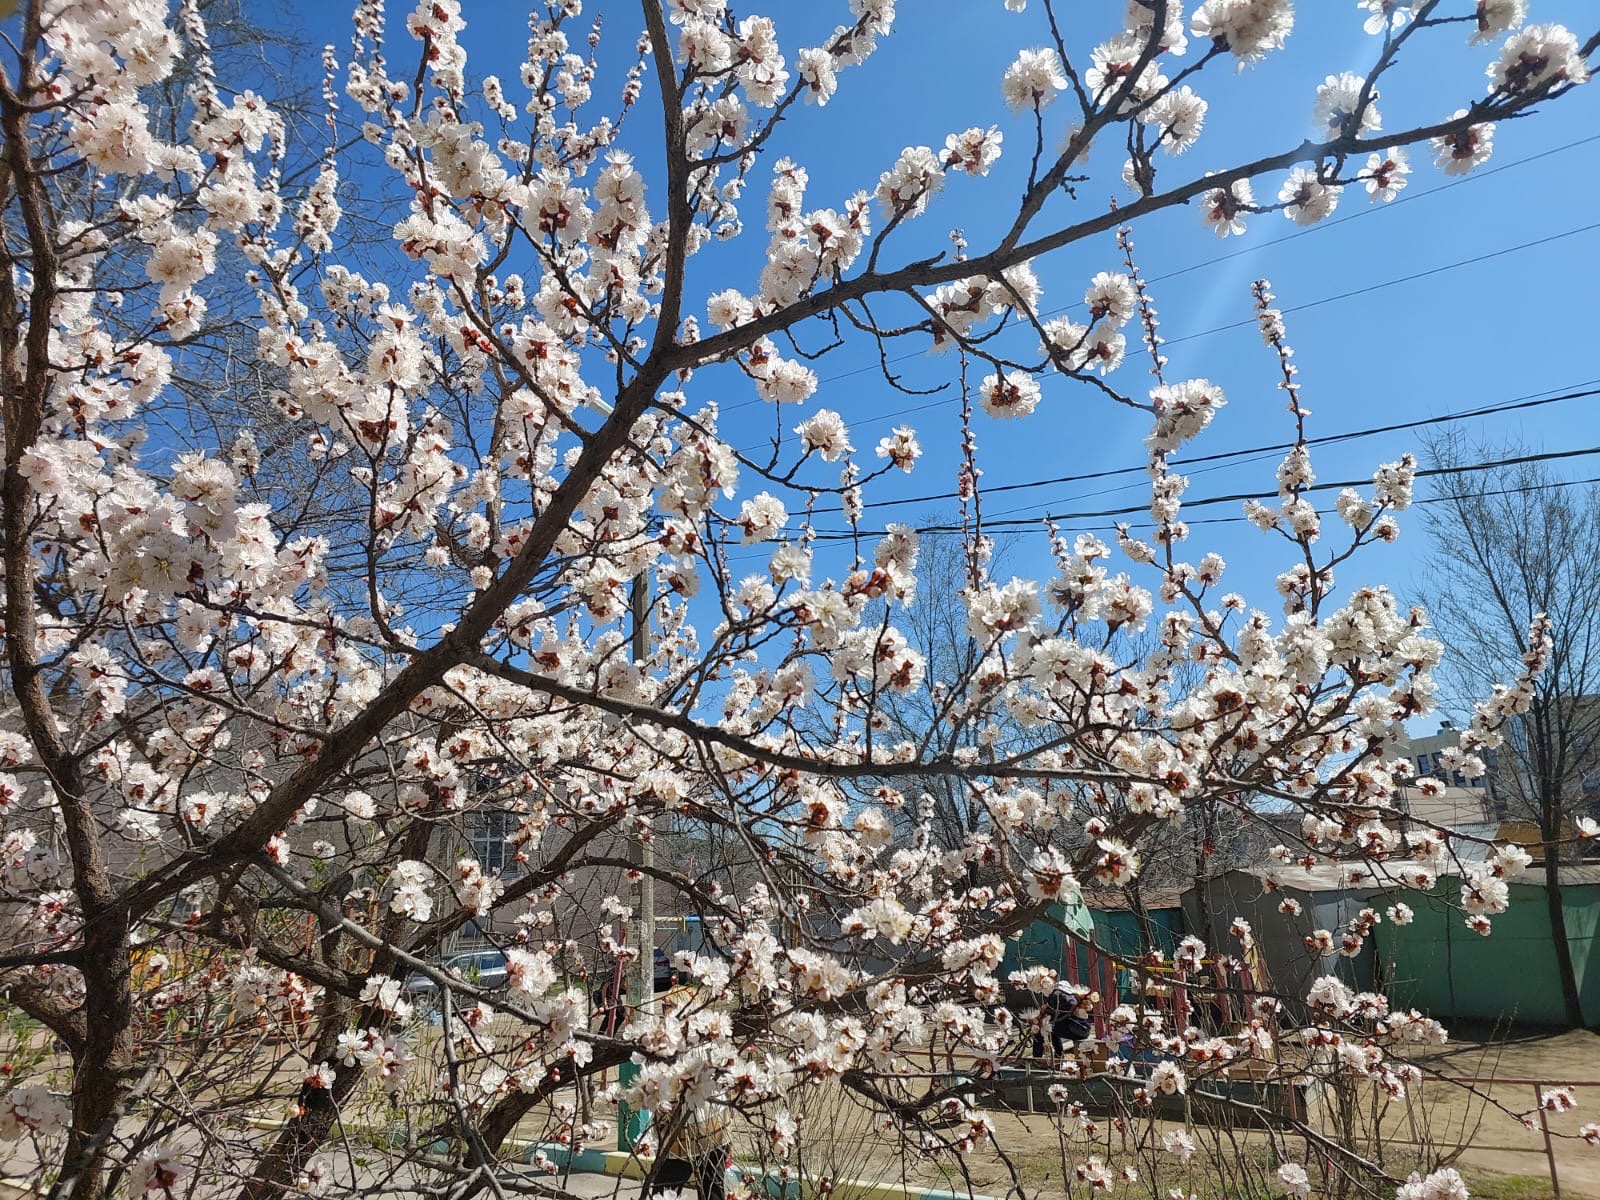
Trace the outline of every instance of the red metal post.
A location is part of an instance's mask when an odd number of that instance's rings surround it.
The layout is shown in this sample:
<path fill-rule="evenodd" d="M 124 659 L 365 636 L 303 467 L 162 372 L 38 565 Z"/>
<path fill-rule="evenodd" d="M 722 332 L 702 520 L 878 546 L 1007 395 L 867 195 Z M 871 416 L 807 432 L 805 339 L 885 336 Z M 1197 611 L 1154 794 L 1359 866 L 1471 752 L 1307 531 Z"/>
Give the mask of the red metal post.
<path fill-rule="evenodd" d="M 1552 1139 L 1543 1100 L 1542 1084 L 1535 1083 L 1534 1088 L 1541 1129 L 1549 1168 L 1554 1200 L 1560 1200 L 1560 1190 Z"/>

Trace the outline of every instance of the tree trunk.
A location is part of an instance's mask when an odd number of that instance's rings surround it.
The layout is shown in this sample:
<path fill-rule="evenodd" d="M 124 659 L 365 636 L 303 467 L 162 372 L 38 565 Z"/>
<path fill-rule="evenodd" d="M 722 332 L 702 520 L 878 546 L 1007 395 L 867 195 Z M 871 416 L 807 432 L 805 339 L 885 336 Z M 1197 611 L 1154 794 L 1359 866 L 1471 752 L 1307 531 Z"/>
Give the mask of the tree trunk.
<path fill-rule="evenodd" d="M 1142 945 L 1142 950 L 1146 955 L 1158 948 L 1152 920 L 1142 898 L 1142 887 L 1136 880 L 1124 886 L 1124 893 L 1136 920 Z"/>
<path fill-rule="evenodd" d="M 1567 932 L 1559 873 L 1562 835 L 1564 822 L 1563 786 L 1566 774 L 1566 751 L 1564 721 L 1559 699 L 1554 703 L 1537 699 L 1532 709 L 1535 743 L 1534 761 L 1538 772 L 1537 785 L 1547 908 L 1566 1020 L 1569 1027 L 1580 1028 L 1584 1023 L 1576 973 Z"/>
<path fill-rule="evenodd" d="M 1567 1024 L 1573 1027 L 1583 1027 L 1584 1020 L 1574 963 L 1565 920 L 1562 891 L 1559 878 L 1560 863 L 1558 846 L 1559 822 L 1555 822 L 1557 829 L 1553 831 L 1547 827 L 1551 822 L 1542 822 L 1545 842 L 1544 863 L 1545 887 L 1550 926 Z"/>
<path fill-rule="evenodd" d="M 268 1200 L 288 1194 L 311 1157 L 324 1145 L 339 1115 L 341 1105 L 357 1090 L 367 1073 L 362 1065 L 338 1066 L 334 1086 L 327 1090 L 303 1084 L 298 1094 L 300 1112 L 289 1120 L 259 1161 L 253 1174 L 238 1190 L 238 1200 Z M 330 992 L 324 996 L 319 1017 L 319 1033 L 311 1062 L 336 1060 L 339 1034 L 349 1027 L 353 1006 L 346 998 Z"/>
<path fill-rule="evenodd" d="M 265 1200 L 287 1194 L 302 1168 L 324 1143 L 337 1117 L 339 1101 L 344 1098 L 324 1089 L 302 1088 L 302 1111 L 281 1132 L 260 1162 L 254 1175 L 243 1184 L 239 1193 L 241 1200 Z M 347 1068 L 340 1073 L 337 1089 L 351 1092 L 359 1081 L 361 1071 Z"/>
<path fill-rule="evenodd" d="M 1209 822 L 1209 813 L 1201 819 L 1206 823 L 1194 833 L 1193 886 L 1197 910 L 1198 935 L 1203 939 L 1212 955 L 1216 954 L 1215 940 L 1208 888 L 1209 869 L 1206 851 Z"/>
<path fill-rule="evenodd" d="M 116 1144 L 113 1134 L 134 1083 L 131 964 L 124 928 L 114 920 L 96 919 L 91 914 L 85 922 L 84 948 L 85 1004 L 85 1039 L 82 1052 L 75 1058 L 72 1097 L 72 1125 L 63 1158 L 63 1193 L 73 1200 L 99 1200 L 105 1193 L 107 1151 Z"/>

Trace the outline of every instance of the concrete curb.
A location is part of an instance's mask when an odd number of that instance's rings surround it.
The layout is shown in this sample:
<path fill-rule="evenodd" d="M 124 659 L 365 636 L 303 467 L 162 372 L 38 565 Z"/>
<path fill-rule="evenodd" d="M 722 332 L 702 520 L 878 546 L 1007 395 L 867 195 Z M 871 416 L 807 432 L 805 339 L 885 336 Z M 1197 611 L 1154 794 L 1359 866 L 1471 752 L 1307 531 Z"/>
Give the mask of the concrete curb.
<path fill-rule="evenodd" d="M 754 1176 L 735 1166 L 727 1169 L 726 1178 L 729 1188 L 753 1186 L 759 1194 L 771 1200 L 814 1200 L 815 1196 L 842 1194 L 853 1200 L 997 1200 L 978 1193 L 908 1187 L 903 1185 L 859 1180 L 837 1180 L 826 1194 L 801 1179 L 785 1179 L 771 1171 Z M 501 1147 L 502 1161 L 532 1165 L 540 1156 L 567 1173 L 599 1174 L 622 1179 L 643 1180 L 655 1161 L 627 1152 L 588 1147 L 577 1151 L 566 1145 L 508 1137 Z M 263 1129 L 282 1128 L 283 1121 L 254 1117 L 248 1124 Z M 448 1153 L 448 1143 L 441 1141 L 429 1147 L 417 1147 L 425 1153 Z M 0 1192 L 0 1200 L 10 1199 Z"/>
<path fill-rule="evenodd" d="M 542 1154 L 547 1161 L 571 1173 L 602 1174 L 613 1177 L 640 1180 L 646 1177 L 654 1161 L 627 1152 L 589 1148 L 575 1151 L 561 1144 L 507 1139 L 501 1151 L 510 1160 L 530 1164 Z M 995 1200 L 991 1197 L 974 1193 L 910 1187 L 904 1185 L 856 1180 L 834 1181 L 828 1195 L 844 1195 L 853 1200 Z M 751 1186 L 770 1200 L 810 1200 L 825 1193 L 802 1180 L 784 1179 L 771 1171 L 755 1177 L 734 1165 L 726 1173 L 729 1186 Z"/>
<path fill-rule="evenodd" d="M 594 1147 L 575 1151 L 561 1144 L 507 1139 L 501 1146 L 502 1156 L 510 1161 L 532 1164 L 542 1155 L 548 1161 L 566 1173 L 601 1174 L 617 1178 L 641 1180 L 647 1176 L 654 1161 L 624 1151 L 606 1150 Z M 736 1166 L 726 1171 L 728 1186 L 742 1185 L 746 1177 Z"/>

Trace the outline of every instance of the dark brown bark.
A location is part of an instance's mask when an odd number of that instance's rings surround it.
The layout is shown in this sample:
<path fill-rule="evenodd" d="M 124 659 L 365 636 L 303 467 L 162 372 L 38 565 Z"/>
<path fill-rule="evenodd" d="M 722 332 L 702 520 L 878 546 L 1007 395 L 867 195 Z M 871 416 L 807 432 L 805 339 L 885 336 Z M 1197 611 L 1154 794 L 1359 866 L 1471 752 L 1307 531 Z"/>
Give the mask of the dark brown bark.
<path fill-rule="evenodd" d="M 1154 926 L 1148 910 L 1143 901 L 1141 885 L 1136 881 L 1123 888 L 1138 926 L 1143 950 L 1147 953 L 1157 948 Z"/>
<path fill-rule="evenodd" d="M 1575 965 L 1565 919 L 1564 897 L 1560 879 L 1559 840 L 1561 836 L 1561 807 L 1558 802 L 1544 805 L 1540 824 L 1545 847 L 1543 868 L 1545 883 L 1545 896 L 1566 1021 L 1571 1027 L 1581 1027 L 1585 1024 Z"/>
<path fill-rule="evenodd" d="M 6 575 L 5 602 L 6 655 L 16 706 L 59 807 L 71 860 L 72 882 L 82 923 L 80 966 L 84 977 L 82 1039 L 73 1049 L 72 1124 L 55 1193 L 81 1200 L 96 1200 L 103 1192 L 108 1138 L 132 1088 L 136 1070 L 132 1032 L 132 988 L 127 915 L 109 875 L 97 823 L 86 796 L 79 761 L 64 742 L 37 655 L 36 566 L 32 552 L 33 490 L 20 465 L 41 430 L 52 380 L 48 352 L 58 267 L 50 202 L 31 159 L 26 94 L 18 96 L 10 79 L 0 75 L 0 118 L 11 185 L 27 238 L 31 284 L 26 300 L 27 332 L 21 335 L 22 301 L 12 282 L 13 261 L 0 262 L 6 282 L 0 301 L 0 377 L 4 394 L 4 479 L 0 489 L 0 519 Z"/>
<path fill-rule="evenodd" d="M 498 1152 L 523 1117 L 537 1104 L 559 1089 L 569 1086 L 575 1081 L 605 1071 L 626 1061 L 631 1055 L 631 1048 L 617 1045 L 607 1045 L 596 1048 L 590 1062 L 579 1068 L 569 1062 L 561 1064 L 561 1078 L 548 1077 L 532 1090 L 516 1092 L 497 1102 L 485 1115 L 479 1125 L 479 1133 L 485 1146 L 492 1152 Z"/>
<path fill-rule="evenodd" d="M 339 1068 L 332 1089 L 301 1086 L 298 1114 L 291 1118 L 258 1163 L 255 1172 L 238 1193 L 239 1200 L 271 1200 L 284 1194 L 308 1161 L 326 1141 L 338 1117 L 341 1105 L 362 1083 L 366 1072 L 359 1065 Z M 348 1028 L 352 1006 L 346 998 L 326 992 L 319 1018 L 319 1035 L 311 1061 L 315 1062 L 335 1060 L 338 1035 Z"/>
<path fill-rule="evenodd" d="M 1436 624 L 1455 657 L 1450 667 L 1467 692 L 1485 693 L 1493 682 L 1510 674 L 1528 647 L 1528 628 L 1538 614 L 1547 614 L 1553 625 L 1547 660 L 1528 711 L 1515 719 L 1497 765 L 1499 795 L 1515 806 L 1516 815 L 1536 822 L 1543 848 L 1545 897 L 1565 1020 L 1575 1027 L 1583 1024 L 1580 988 L 1568 938 L 1560 876 L 1563 837 L 1570 837 L 1576 790 L 1581 786 L 1600 709 L 1592 700 L 1600 680 L 1600 623 L 1596 623 L 1589 585 L 1595 554 L 1600 551 L 1600 494 L 1574 500 L 1554 493 L 1542 468 L 1528 466 L 1452 482 L 1446 518 L 1428 518 L 1439 543 L 1440 583 L 1428 600 Z M 1470 456 L 1463 442 L 1439 438 L 1430 446 L 1435 462 L 1454 466 Z M 1478 447 L 1470 453 L 1488 455 L 1490 448 Z"/>

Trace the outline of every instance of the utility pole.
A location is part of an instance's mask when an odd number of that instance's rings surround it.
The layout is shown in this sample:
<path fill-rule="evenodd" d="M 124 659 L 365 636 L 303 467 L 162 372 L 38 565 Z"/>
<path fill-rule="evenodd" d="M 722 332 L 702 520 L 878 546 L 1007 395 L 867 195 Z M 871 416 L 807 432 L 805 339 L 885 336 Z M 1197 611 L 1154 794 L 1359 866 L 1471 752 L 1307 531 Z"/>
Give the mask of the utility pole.
<path fill-rule="evenodd" d="M 630 838 L 630 861 L 639 875 L 634 887 L 634 928 L 637 932 L 637 967 L 629 988 L 630 1011 L 641 1014 L 652 1003 L 654 994 L 654 954 L 656 929 L 653 866 L 653 845 L 640 831 Z M 649 655 L 649 573 L 647 567 L 633 578 L 631 589 L 632 630 L 632 661 L 642 667 Z M 644 1135 L 651 1119 L 648 1111 L 633 1112 L 625 1101 L 619 1104 L 616 1147 L 623 1151 L 632 1151 Z M 638 1077 L 641 1069 L 630 1061 L 619 1066 L 619 1081 L 626 1087 Z"/>

